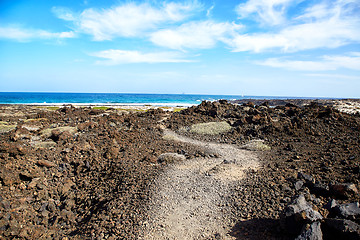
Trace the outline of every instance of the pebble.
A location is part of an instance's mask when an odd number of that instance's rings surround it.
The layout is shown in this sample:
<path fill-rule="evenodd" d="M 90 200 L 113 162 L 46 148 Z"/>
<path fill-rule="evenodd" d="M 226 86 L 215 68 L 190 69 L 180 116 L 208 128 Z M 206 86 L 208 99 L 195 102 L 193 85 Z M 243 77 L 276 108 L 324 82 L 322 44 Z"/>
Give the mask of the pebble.
<path fill-rule="evenodd" d="M 47 160 L 38 160 L 37 163 L 39 166 L 52 167 L 56 166 L 56 164 L 54 164 L 54 163 Z"/>

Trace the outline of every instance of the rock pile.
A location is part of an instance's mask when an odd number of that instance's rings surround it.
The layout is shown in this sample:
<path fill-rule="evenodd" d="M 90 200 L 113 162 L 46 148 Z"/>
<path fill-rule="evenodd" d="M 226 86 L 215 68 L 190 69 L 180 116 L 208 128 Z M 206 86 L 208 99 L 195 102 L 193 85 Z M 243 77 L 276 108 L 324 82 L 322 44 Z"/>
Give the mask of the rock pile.
<path fill-rule="evenodd" d="M 355 185 L 351 183 L 341 184 L 320 185 L 309 175 L 299 172 L 298 177 L 299 180 L 295 183 L 295 188 L 299 193 L 289 205 L 284 210 L 281 221 L 285 230 L 293 234 L 299 234 L 296 239 L 302 240 L 309 239 L 323 239 L 323 234 L 325 239 L 360 239 L 360 225 L 358 225 L 360 217 L 360 210 L 358 202 L 344 202 L 340 204 L 333 198 L 347 199 L 354 197 L 358 197 L 358 191 Z M 330 197 L 330 199 L 321 209 L 323 214 L 320 214 L 316 207 L 306 200 L 303 194 L 307 193 L 306 191 L 311 194 L 310 197 L 313 202 L 321 203 L 321 200 L 316 197 L 323 196 Z"/>

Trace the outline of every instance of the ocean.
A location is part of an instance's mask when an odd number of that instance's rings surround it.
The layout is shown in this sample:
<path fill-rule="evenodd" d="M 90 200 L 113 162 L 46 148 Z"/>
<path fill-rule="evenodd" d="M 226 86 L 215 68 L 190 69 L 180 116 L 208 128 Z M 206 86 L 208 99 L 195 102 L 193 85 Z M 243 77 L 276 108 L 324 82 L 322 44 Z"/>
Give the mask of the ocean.
<path fill-rule="evenodd" d="M 41 105 L 64 104 L 92 104 L 96 105 L 99 104 L 130 105 L 179 106 L 186 106 L 200 104 L 203 100 L 212 101 L 222 99 L 230 100 L 241 99 L 285 99 L 290 97 L 257 96 L 224 95 L 207 95 L 185 94 L 145 94 L 123 93 L 56 93 L 34 92 L 0 92 L 0 104 L 37 104 Z"/>

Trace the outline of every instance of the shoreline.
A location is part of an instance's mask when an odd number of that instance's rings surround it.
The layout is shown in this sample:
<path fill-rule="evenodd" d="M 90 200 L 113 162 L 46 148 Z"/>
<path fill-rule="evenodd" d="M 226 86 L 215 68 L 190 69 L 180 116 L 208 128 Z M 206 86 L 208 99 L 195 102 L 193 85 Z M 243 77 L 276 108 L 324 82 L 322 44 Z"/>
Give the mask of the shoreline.
<path fill-rule="evenodd" d="M 197 104 L 187 103 L 103 103 L 100 102 L 96 103 L 0 103 L 0 106 L 23 106 L 41 108 L 58 108 L 70 106 L 77 108 L 81 108 L 85 107 L 96 108 L 106 110 L 111 108 L 119 110 L 130 111 L 145 111 L 153 109 L 161 109 L 165 111 L 178 111 L 187 108 L 199 105 L 201 102 Z M 350 98 L 337 99 L 333 98 L 326 99 L 322 98 L 302 99 L 298 98 L 278 99 L 255 99 L 249 98 L 247 99 L 225 100 L 230 103 L 240 105 L 247 104 L 250 102 L 256 105 L 266 104 L 271 107 L 278 106 L 284 106 L 287 104 L 295 105 L 301 107 L 308 105 L 313 102 L 323 106 L 332 106 L 342 112 L 351 114 L 360 113 L 360 99 Z M 212 103 L 216 101 L 208 101 Z"/>
<path fill-rule="evenodd" d="M 0 105 L 18 105 L 41 106 L 60 106 L 64 105 L 93 106 L 139 106 L 184 106 L 182 107 L 199 105 L 203 101 L 215 102 L 221 100 L 225 100 L 232 103 L 241 103 L 250 101 L 258 103 L 266 101 L 280 103 L 290 101 L 305 102 L 309 102 L 314 101 L 322 103 L 323 102 L 345 101 L 354 102 L 360 102 L 360 98 L 323 98 L 321 97 L 317 98 L 303 97 L 305 98 L 298 97 L 276 98 L 268 98 L 264 97 L 258 98 L 254 98 L 248 97 L 250 98 L 229 99 L 197 100 L 197 103 L 172 102 L 53 102 L 55 103 L 47 102 L 20 103 L 22 102 L 12 103 L 0 102 Z"/>
<path fill-rule="evenodd" d="M 189 107 L 194 106 L 199 104 L 184 103 L 67 103 L 63 102 L 65 103 L 0 103 L 0 105 L 14 105 L 35 106 L 67 106 L 71 105 L 75 107 L 80 106 L 80 107 L 95 106 L 116 107 L 122 107 L 127 106 L 132 107 L 132 106 L 136 107 L 143 106 L 148 107 L 146 106 L 161 107 Z M 201 102 L 198 103 L 200 104 Z"/>
<path fill-rule="evenodd" d="M 177 103 L 173 104 L 161 103 L 154 103 L 150 104 L 146 103 L 120 103 L 112 104 L 114 103 L 109 104 L 105 103 L 33 103 L 29 104 L 17 103 L 10 104 L 0 104 L 0 106 L 12 108 L 13 107 L 29 107 L 43 109 L 52 110 L 56 110 L 59 108 L 68 107 L 83 108 L 87 108 L 87 107 L 96 109 L 100 109 L 104 110 L 113 109 L 121 111 L 147 111 L 153 109 L 161 109 L 167 111 L 173 112 L 178 111 L 185 109 L 189 107 L 195 106 L 198 104 L 181 104 Z"/>

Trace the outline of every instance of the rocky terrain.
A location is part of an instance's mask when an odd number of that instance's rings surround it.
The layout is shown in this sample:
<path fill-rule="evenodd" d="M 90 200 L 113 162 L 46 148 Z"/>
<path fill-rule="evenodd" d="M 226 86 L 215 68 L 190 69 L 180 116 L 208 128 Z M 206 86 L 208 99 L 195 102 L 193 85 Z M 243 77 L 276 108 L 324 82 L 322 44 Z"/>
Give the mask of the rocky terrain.
<path fill-rule="evenodd" d="M 154 179 L 158 180 L 174 167 L 198 158 L 220 159 L 221 155 L 207 151 L 204 147 L 184 141 L 177 141 L 164 137 L 164 131 L 170 131 L 194 141 L 221 143 L 250 151 L 258 157 L 259 165 L 256 169 L 243 169 L 244 173 L 235 183 L 228 186 L 222 208 L 226 209 L 223 219 L 231 227 L 225 235 L 214 232 L 212 239 L 309 239 L 305 236 L 321 236 L 325 239 L 360 239 L 359 177 L 360 173 L 360 114 L 350 114 L 338 111 L 333 106 L 309 102 L 300 106 L 290 103 L 272 108 L 267 102 L 236 104 L 221 101 L 204 103 L 172 114 L 161 110 L 149 110 L 145 112 L 127 112 L 111 108 L 104 110 L 66 106 L 59 109 L 4 105 L 0 109 L 0 239 L 138 239 L 144 232 L 153 216 L 148 207 L 153 203 L 152 192 L 155 185 Z M 226 122 L 230 126 L 225 132 L 213 134 L 202 134 L 191 131 L 194 123 Z M 166 152 L 181 155 L 168 161 L 163 157 Z"/>
<path fill-rule="evenodd" d="M 111 109 L 107 111 L 84 108 L 65 107 L 58 110 L 51 110 L 20 106 L 2 106 L 1 111 L 2 131 L 0 143 L 1 185 L 0 212 L 0 233 L 3 238 L 9 239 L 14 238 L 35 239 L 40 237 L 44 239 L 87 239 L 119 238 L 136 239 L 138 229 L 143 217 L 141 206 L 147 198 L 147 184 L 164 165 L 157 163 L 157 156 L 166 152 L 184 151 L 191 156 L 197 151 L 185 144 L 168 142 L 162 139 L 161 131 L 157 126 L 157 122 L 163 114 L 162 112 L 145 112 L 129 114 Z"/>
<path fill-rule="evenodd" d="M 233 190 L 233 210 L 239 220 L 233 229 L 233 235 L 239 239 L 293 239 L 309 224 L 321 222 L 321 229 L 324 229 L 324 239 L 331 239 L 350 238 L 355 235 L 354 239 L 359 239 L 359 225 L 354 225 L 350 231 L 348 226 L 333 224 L 339 227 L 335 230 L 330 223 L 334 218 L 343 221 L 354 220 L 350 224 L 359 223 L 358 192 L 359 185 L 360 123 L 359 114 L 353 115 L 342 113 L 330 106 L 322 106 L 316 103 L 310 103 L 302 107 L 289 103 L 283 106 L 269 107 L 268 101 L 256 106 L 250 102 L 243 105 L 233 105 L 223 101 L 213 103 L 205 102 L 196 107 L 189 108 L 179 113 L 174 113 L 168 123 L 168 127 L 182 132 L 194 138 L 232 144 L 240 146 L 253 139 L 261 139 L 271 147 L 270 151 L 258 152 L 264 167 L 255 172 L 250 172 L 247 178 Z M 193 135 L 188 131 L 184 131 L 189 124 L 212 121 L 227 121 L 233 128 L 228 133 L 214 136 L 204 135 Z M 352 203 L 351 208 L 356 213 L 346 217 L 338 213 L 338 208 L 347 208 L 347 203 Z M 291 213 L 294 200 L 298 203 L 300 197 L 302 206 L 297 206 L 298 211 Z M 321 215 L 317 218 L 310 217 L 314 212 L 308 214 L 306 209 L 310 209 Z M 335 200 L 337 204 L 331 205 Z"/>

